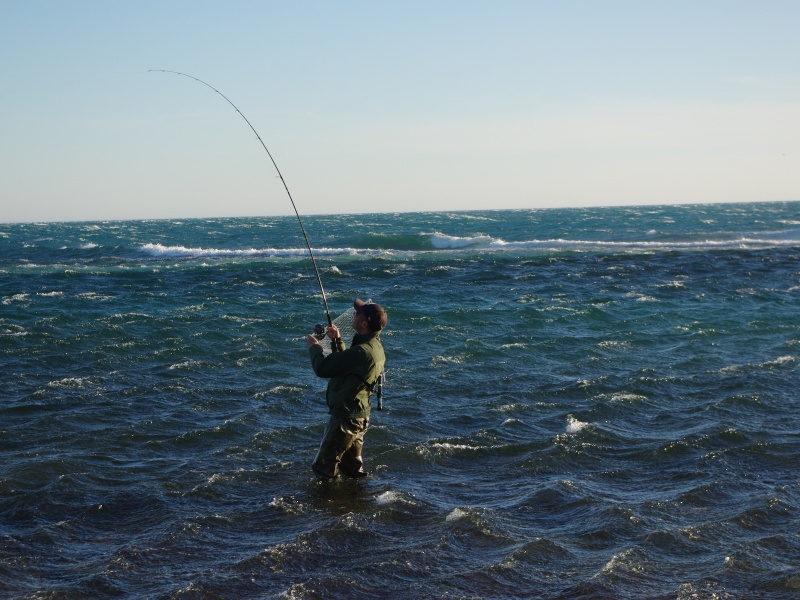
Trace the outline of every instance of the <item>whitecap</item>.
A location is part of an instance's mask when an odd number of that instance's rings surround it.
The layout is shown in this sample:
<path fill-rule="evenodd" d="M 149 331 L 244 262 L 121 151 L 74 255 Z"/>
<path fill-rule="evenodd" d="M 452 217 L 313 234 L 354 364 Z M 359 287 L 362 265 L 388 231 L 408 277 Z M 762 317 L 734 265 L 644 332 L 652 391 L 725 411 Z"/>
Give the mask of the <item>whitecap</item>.
<path fill-rule="evenodd" d="M 47 387 L 56 388 L 79 389 L 86 387 L 85 385 L 89 380 L 85 378 L 65 378 L 60 380 L 49 382 Z"/>
<path fill-rule="evenodd" d="M 220 473 L 215 473 L 210 477 L 208 478 L 207 483 L 208 485 L 212 485 L 225 482 L 227 478 L 224 474 Z"/>
<path fill-rule="evenodd" d="M 620 553 L 614 555 L 605 565 L 601 571 L 597 576 L 605 574 L 640 573 L 644 573 L 646 568 L 642 563 L 641 559 L 633 549 L 627 549 Z"/>
<path fill-rule="evenodd" d="M 610 401 L 615 402 L 637 402 L 641 401 L 646 400 L 646 397 L 644 396 L 632 393 L 626 393 L 615 393 L 610 396 Z"/>
<path fill-rule="evenodd" d="M 103 301 L 112 299 L 112 296 L 109 295 L 99 294 L 95 292 L 88 292 L 84 293 L 77 294 L 76 298 L 95 300 Z"/>
<path fill-rule="evenodd" d="M 430 444 L 429 448 L 436 449 L 440 449 L 449 452 L 457 450 L 473 450 L 477 448 L 464 444 L 455 444 L 444 442 L 437 442 Z"/>
<path fill-rule="evenodd" d="M 382 493 L 376 497 L 376 501 L 378 504 L 385 505 L 391 504 L 402 500 L 401 496 L 398 492 L 390 490 Z"/>
<path fill-rule="evenodd" d="M 305 508 L 303 504 L 294 497 L 287 497 L 277 496 L 270 502 L 270 506 L 291 515 L 299 515 L 305 513 Z"/>
<path fill-rule="evenodd" d="M 467 237 L 452 236 L 436 232 L 431 235 L 431 242 L 435 249 L 460 249 L 472 246 L 486 246 L 493 243 L 502 243 L 502 241 L 495 240 L 488 236 L 482 235 Z"/>
<path fill-rule="evenodd" d="M 446 213 L 449 218 L 469 220 L 494 221 L 498 220 L 496 219 L 485 216 L 466 213 Z"/>
<path fill-rule="evenodd" d="M 464 510 L 459 508 L 455 508 L 446 516 L 446 521 L 450 522 L 465 518 L 469 516 L 468 512 Z"/>
<path fill-rule="evenodd" d="M 293 393 L 300 391 L 302 389 L 296 386 L 286 385 L 279 385 L 268 390 L 268 393 L 280 393 L 284 392 Z"/>
<path fill-rule="evenodd" d="M 179 245 L 167 246 L 157 243 L 148 243 L 141 246 L 141 250 L 148 254 L 158 257 L 175 258 L 187 257 L 191 258 L 210 257 L 246 257 L 261 256 L 286 257 L 305 256 L 309 251 L 305 248 L 287 248 L 283 249 L 271 248 L 226 249 L 216 248 L 188 247 Z M 326 255 L 355 254 L 357 250 L 350 248 L 314 248 L 315 255 Z"/>
<path fill-rule="evenodd" d="M 142 250 L 148 253 L 156 256 L 177 257 L 191 256 L 192 257 L 213 256 L 217 255 L 222 256 L 230 255 L 239 256 L 246 256 L 259 253 L 256 249 L 234 250 L 228 250 L 224 249 L 177 246 L 167 246 L 160 244 L 147 243 L 142 246 Z"/>
<path fill-rule="evenodd" d="M 169 370 L 173 370 L 185 368 L 189 368 L 198 366 L 202 364 L 200 361 L 194 360 L 188 360 L 182 362 L 173 364 L 169 368 Z"/>
<path fill-rule="evenodd" d="M 494 410 L 501 412 L 509 412 L 519 410 L 524 410 L 528 408 L 527 404 L 521 403 L 511 403 L 509 404 L 505 404 L 498 407 Z"/>
<path fill-rule="evenodd" d="M 795 363 L 797 360 L 796 356 L 786 355 L 775 359 L 759 363 L 740 365 L 732 365 L 720 368 L 717 372 L 721 373 L 739 373 L 749 369 L 756 369 L 781 367 Z"/>
<path fill-rule="evenodd" d="M 783 356 L 773 360 L 763 363 L 763 366 L 781 366 L 793 363 L 797 360 L 795 356 L 786 355 L 788 356 Z"/>
<path fill-rule="evenodd" d="M 670 289 L 687 289 L 687 286 L 685 282 L 678 280 L 673 280 L 657 287 L 664 287 Z"/>
<path fill-rule="evenodd" d="M 627 341 L 603 341 L 598 344 L 598 346 L 608 349 L 620 348 L 621 349 L 631 349 L 631 343 Z"/>
<path fill-rule="evenodd" d="M 451 357 L 439 356 L 434 356 L 431 362 L 435 365 L 442 364 L 460 364 L 466 361 L 466 356 L 455 356 Z"/>
<path fill-rule="evenodd" d="M 589 425 L 589 423 L 580 421 L 576 419 L 571 415 L 568 415 L 567 420 L 566 433 L 574 434 L 579 432 Z"/>
<path fill-rule="evenodd" d="M 24 293 L 20 293 L 4 299 L 3 302 L 4 305 L 8 305 L 12 302 L 19 301 L 23 301 L 28 298 L 28 294 Z"/>

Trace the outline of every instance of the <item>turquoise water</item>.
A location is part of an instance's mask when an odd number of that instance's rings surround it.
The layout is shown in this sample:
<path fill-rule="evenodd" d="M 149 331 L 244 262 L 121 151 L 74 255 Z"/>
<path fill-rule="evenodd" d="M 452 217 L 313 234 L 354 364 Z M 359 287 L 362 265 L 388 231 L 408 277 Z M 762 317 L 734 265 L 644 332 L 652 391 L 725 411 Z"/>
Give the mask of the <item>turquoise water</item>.
<path fill-rule="evenodd" d="M 0 225 L 0 362 L 4 382 L 0 405 L 0 596 L 11 598 L 145 597 L 150 598 L 797 598 L 800 593 L 800 370 L 800 203 L 746 204 L 304 217 L 334 318 L 358 297 L 375 299 L 389 311 L 384 411 L 375 411 L 364 449 L 371 479 L 319 485 L 309 469 L 325 424 L 324 382 L 312 376 L 304 336 L 326 317 L 313 270 L 294 217 Z"/>

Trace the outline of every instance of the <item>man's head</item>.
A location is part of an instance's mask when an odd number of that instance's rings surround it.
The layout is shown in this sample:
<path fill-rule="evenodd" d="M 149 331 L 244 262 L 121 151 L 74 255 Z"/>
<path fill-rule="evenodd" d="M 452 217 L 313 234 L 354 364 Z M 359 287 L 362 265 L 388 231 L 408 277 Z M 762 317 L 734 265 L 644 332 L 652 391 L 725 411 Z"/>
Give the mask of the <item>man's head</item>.
<path fill-rule="evenodd" d="M 354 303 L 354 307 L 356 314 L 362 318 L 366 324 L 368 330 L 372 332 L 376 332 L 381 330 L 386 327 L 388 321 L 385 310 L 380 305 L 372 303 L 367 303 L 357 298 Z"/>

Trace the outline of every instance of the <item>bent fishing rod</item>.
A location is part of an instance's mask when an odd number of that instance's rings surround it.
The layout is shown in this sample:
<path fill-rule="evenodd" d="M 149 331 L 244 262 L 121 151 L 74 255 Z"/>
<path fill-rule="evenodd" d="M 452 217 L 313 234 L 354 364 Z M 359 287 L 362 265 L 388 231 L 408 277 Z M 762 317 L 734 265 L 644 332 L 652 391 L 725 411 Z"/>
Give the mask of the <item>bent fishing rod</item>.
<path fill-rule="evenodd" d="M 218 94 L 231 105 L 244 120 L 253 132 L 269 157 L 286 191 L 295 213 L 307 247 L 320 289 L 325 308 L 328 324 L 332 326 L 332 321 L 323 284 L 310 243 L 299 213 L 285 180 L 274 159 L 264 142 L 252 124 L 232 101 L 218 90 L 204 81 L 191 75 L 176 71 L 156 69 L 150 69 L 149 72 L 157 72 L 168 73 L 183 76 L 194 80 L 206 86 Z"/>

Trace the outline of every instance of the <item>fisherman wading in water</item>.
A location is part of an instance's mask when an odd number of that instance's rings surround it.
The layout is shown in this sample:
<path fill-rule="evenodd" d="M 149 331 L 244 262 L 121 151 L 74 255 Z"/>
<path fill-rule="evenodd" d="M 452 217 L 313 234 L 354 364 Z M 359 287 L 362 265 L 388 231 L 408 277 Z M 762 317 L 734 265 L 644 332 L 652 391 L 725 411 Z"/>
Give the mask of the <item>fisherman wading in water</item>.
<path fill-rule="evenodd" d="M 312 467 L 318 478 L 325 480 L 333 479 L 340 474 L 355 478 L 366 477 L 369 473 L 363 468 L 362 451 L 364 437 L 369 425 L 370 409 L 370 397 L 382 373 L 385 361 L 384 351 L 380 339 L 380 332 L 387 324 L 387 314 L 381 306 L 355 299 L 354 306 L 353 328 L 356 332 L 348 349 L 345 345 L 335 324 L 328 327 L 326 333 L 331 340 L 332 353 L 325 357 L 321 346 L 313 335 L 308 336 L 307 341 L 312 367 L 317 376 L 329 379 L 326 394 L 326 400 L 330 416 L 319 450 Z"/>

